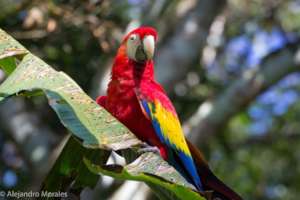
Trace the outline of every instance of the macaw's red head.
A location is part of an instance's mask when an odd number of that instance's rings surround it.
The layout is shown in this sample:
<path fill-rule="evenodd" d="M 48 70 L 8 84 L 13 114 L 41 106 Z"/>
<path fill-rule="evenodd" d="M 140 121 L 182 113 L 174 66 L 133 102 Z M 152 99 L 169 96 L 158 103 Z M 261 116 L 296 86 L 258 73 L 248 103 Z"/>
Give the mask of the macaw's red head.
<path fill-rule="evenodd" d="M 126 54 L 128 58 L 140 63 L 144 62 L 153 58 L 155 47 L 155 43 L 157 39 L 157 33 L 155 29 L 151 27 L 141 27 L 134 30 L 127 34 L 123 40 L 122 44 L 126 46 Z"/>

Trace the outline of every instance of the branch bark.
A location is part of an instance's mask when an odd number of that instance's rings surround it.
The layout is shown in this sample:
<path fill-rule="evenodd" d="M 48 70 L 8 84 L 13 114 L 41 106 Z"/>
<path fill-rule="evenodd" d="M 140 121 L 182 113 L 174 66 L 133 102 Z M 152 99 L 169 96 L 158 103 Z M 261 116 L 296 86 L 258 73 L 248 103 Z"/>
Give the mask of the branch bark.
<path fill-rule="evenodd" d="M 299 42 L 297 42 L 267 56 L 261 64 L 261 65 L 256 68 L 245 71 L 239 79 L 233 82 L 231 86 L 227 89 L 218 98 L 213 101 L 207 101 L 202 104 L 191 118 L 184 124 L 184 128 L 187 133 L 189 133 L 189 138 L 199 146 L 209 138 L 221 132 L 223 127 L 230 119 L 232 117 L 248 106 L 257 96 L 274 84 L 290 73 L 300 70 L 299 66 L 300 64 L 300 52 L 298 48 Z"/>
<path fill-rule="evenodd" d="M 156 60 L 156 77 L 159 82 L 163 84 L 167 91 L 170 91 L 173 87 L 174 83 L 182 79 L 190 67 L 200 55 L 202 50 L 205 45 L 207 36 L 211 25 L 216 16 L 219 15 L 222 10 L 226 4 L 226 0 L 202 0 L 198 1 L 196 7 L 184 17 L 180 23 L 178 23 L 178 26 L 174 34 L 160 47 L 157 59 Z"/>
<path fill-rule="evenodd" d="M 239 143 L 234 143 L 230 145 L 232 145 L 232 149 L 236 149 L 248 147 L 252 147 L 254 145 L 259 145 L 264 146 L 268 145 L 273 144 L 279 141 L 298 142 L 299 142 L 300 136 L 299 132 L 297 131 L 298 132 L 288 134 L 278 133 L 267 133 L 266 135 L 252 136 L 245 140 Z"/>

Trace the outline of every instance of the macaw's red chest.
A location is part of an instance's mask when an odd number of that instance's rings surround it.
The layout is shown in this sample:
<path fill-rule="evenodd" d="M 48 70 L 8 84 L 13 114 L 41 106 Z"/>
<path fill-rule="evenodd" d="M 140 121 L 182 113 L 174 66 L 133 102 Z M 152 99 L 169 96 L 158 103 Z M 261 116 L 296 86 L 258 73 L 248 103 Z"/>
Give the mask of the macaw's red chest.
<path fill-rule="evenodd" d="M 155 146 L 162 146 L 157 136 L 150 120 L 146 118 L 146 117 L 143 113 L 135 93 L 135 89 L 136 87 L 134 81 L 128 81 L 112 80 L 109 85 L 105 106 L 108 111 L 127 127 L 141 140 Z"/>

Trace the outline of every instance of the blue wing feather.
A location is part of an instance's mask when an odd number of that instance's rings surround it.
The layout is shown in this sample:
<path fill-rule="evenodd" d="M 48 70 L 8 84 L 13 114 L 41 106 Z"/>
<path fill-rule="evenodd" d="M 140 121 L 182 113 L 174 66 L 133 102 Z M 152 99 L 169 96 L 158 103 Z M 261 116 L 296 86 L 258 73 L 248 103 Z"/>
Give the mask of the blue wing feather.
<path fill-rule="evenodd" d="M 155 131 L 159 138 L 161 142 L 165 143 L 164 140 L 164 139 L 160 125 L 157 119 L 153 118 L 151 109 L 150 109 L 147 101 L 146 100 L 142 100 L 142 105 L 144 109 L 150 118 L 152 122 L 153 128 L 154 126 Z"/>

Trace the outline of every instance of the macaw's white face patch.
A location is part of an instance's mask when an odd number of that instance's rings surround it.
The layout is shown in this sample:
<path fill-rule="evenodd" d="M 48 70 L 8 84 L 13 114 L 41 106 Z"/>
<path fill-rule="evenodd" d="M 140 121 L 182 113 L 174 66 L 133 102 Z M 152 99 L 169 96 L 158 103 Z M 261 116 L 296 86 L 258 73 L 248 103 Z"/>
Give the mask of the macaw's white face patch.
<path fill-rule="evenodd" d="M 127 51 L 127 56 L 131 59 L 136 60 L 136 57 L 135 59 L 136 52 L 138 48 L 141 44 L 140 38 L 139 35 L 135 34 L 131 34 L 133 35 L 130 35 L 127 41 L 126 49 Z"/>
<path fill-rule="evenodd" d="M 143 36 L 145 37 L 143 38 L 142 42 L 138 34 L 131 34 L 127 40 L 127 56 L 131 59 L 136 60 L 134 61 L 140 62 L 148 60 L 153 58 L 155 46 L 155 41 L 154 36 L 150 35 Z"/>

